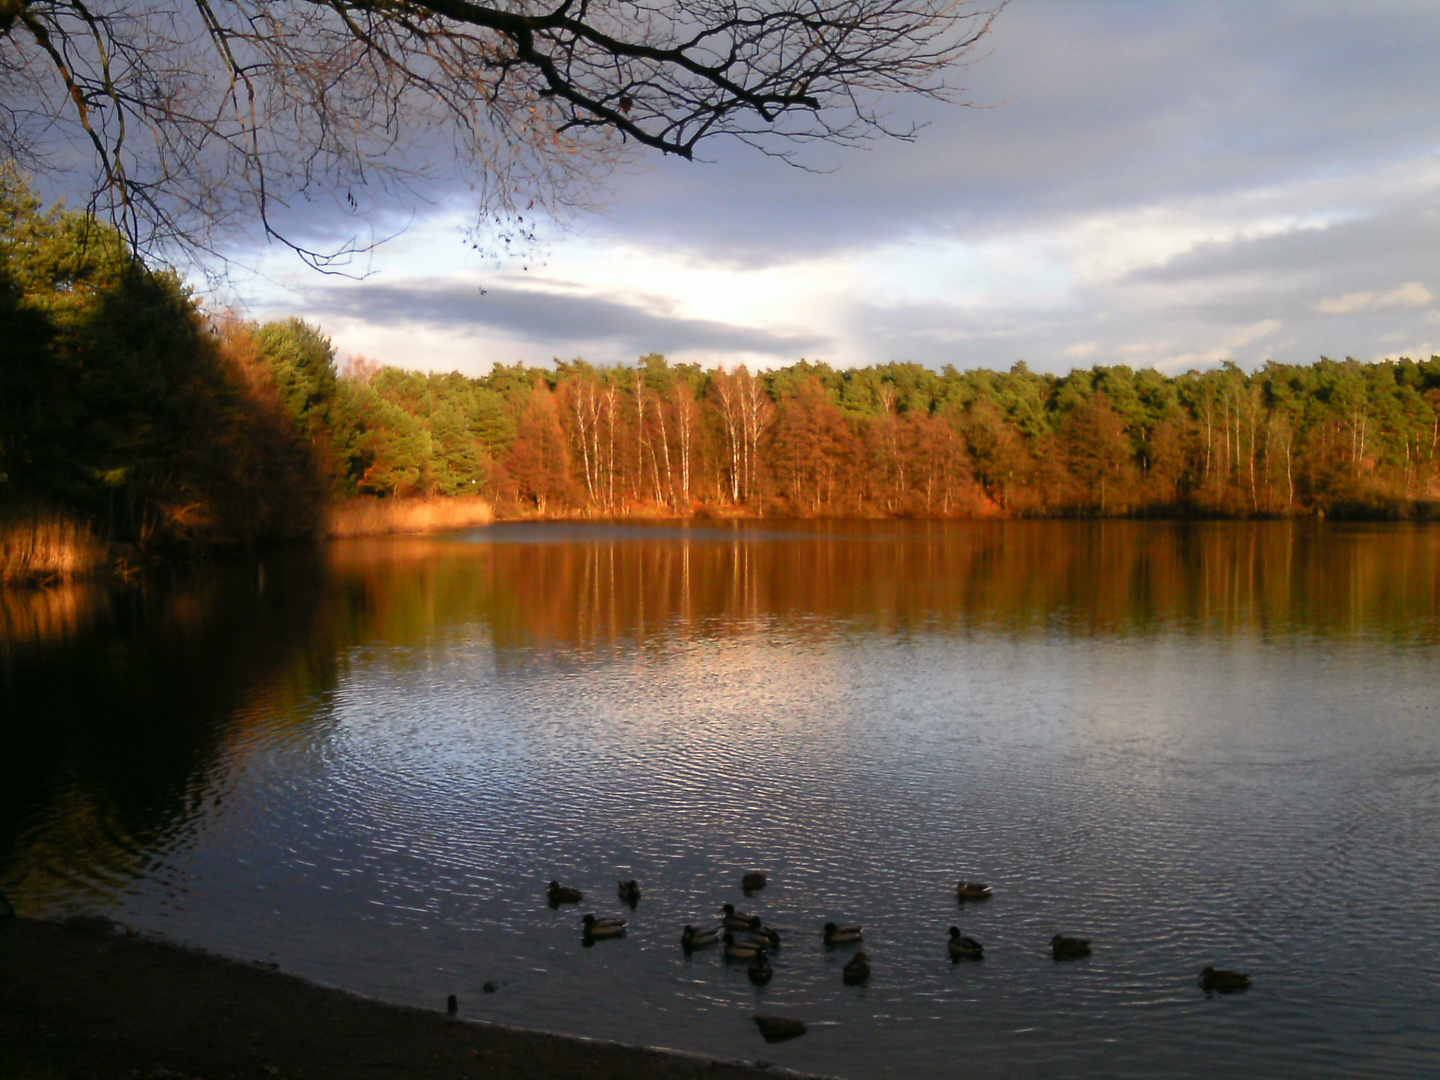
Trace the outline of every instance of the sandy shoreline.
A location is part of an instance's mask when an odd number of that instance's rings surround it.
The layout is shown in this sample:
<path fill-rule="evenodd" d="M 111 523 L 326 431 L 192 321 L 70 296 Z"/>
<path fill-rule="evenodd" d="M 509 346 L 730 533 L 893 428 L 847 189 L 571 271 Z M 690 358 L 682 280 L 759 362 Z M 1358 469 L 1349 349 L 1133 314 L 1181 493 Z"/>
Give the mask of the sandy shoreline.
<path fill-rule="evenodd" d="M 436 1080 L 494 1077 L 617 1080 L 751 1080 L 759 1076 L 800 1075 L 763 1065 L 708 1060 L 700 1057 L 450 1019 L 439 1001 L 435 1012 L 372 1001 L 261 967 L 82 924 L 68 926 L 25 919 L 0 920 L 0 1075 L 7 1080 L 49 1080 L 66 1076 L 100 1080 L 221 1080 L 225 1078 L 424 1078 Z"/>

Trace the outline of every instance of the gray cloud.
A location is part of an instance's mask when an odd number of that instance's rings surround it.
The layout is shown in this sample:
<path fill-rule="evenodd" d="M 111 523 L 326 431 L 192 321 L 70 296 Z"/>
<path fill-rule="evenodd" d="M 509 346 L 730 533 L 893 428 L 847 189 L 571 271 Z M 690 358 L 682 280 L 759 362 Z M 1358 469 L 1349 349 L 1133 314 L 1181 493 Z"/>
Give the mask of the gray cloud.
<path fill-rule="evenodd" d="M 1440 121 L 1434 101 L 1433 57 L 1440 53 L 1440 22 L 1429 2 L 1346 5 L 1015 0 L 999 19 L 986 57 L 964 73 L 973 110 L 897 99 L 893 120 L 929 122 L 914 143 L 882 142 L 865 151 L 813 146 L 801 156 L 815 171 L 797 170 L 739 145 L 713 144 L 710 165 L 661 160 L 617 183 L 615 202 L 588 230 L 596 240 L 619 239 L 740 269 L 785 264 L 797 258 L 862 252 L 882 242 L 937 235 L 979 243 L 1001 237 L 1061 235 L 1073 223 L 1147 207 L 1270 217 L 1289 213 L 1329 225 L 1200 245 L 1113 281 L 1074 285 L 1052 309 L 998 299 L 983 309 L 935 303 L 857 304 L 834 333 L 862 342 L 871 360 L 911 359 L 933 364 L 1007 366 L 1019 357 L 1050 371 L 1093 362 L 1138 364 L 1225 353 L 1248 365 L 1269 357 L 1300 362 L 1325 354 L 1370 357 L 1440 339 L 1440 328 L 1407 285 L 1440 296 L 1440 191 L 1384 187 L 1375 178 L 1435 167 Z M 429 282 L 418 288 L 372 284 L 310 289 L 313 310 L 381 323 L 407 322 L 446 329 L 502 332 L 532 344 L 542 356 L 569 349 L 606 360 L 651 351 L 756 352 L 782 362 L 834 348 L 827 335 L 779 334 L 717 322 L 678 318 L 628 297 L 565 296 L 504 286 L 483 297 L 467 286 Z M 1309 204 L 1286 206 L 1290 193 L 1303 191 Z"/>
<path fill-rule="evenodd" d="M 1032 226 L 1058 216 L 1245 189 L 1400 160 L 1440 144 L 1440 112 L 1433 107 L 1433 57 L 1440 53 L 1440 21 L 1426 2 L 1321 6 L 1306 4 L 1017 1 L 1000 15 L 983 57 L 960 74 L 973 109 L 897 97 L 885 103 L 895 127 L 926 124 L 912 144 L 885 139 L 863 150 L 813 144 L 798 153 L 808 172 L 724 140 L 701 147 L 711 164 L 643 157 L 640 171 L 615 178 L 602 228 L 626 237 L 742 264 L 771 263 L 917 233 L 990 231 Z M 274 210 L 289 232 L 322 245 L 387 236 L 415 213 L 465 202 L 471 177 L 434 175 L 402 191 L 367 191 L 361 196 L 374 221 L 359 220 L 340 197 Z"/>
<path fill-rule="evenodd" d="M 1128 279 L 1137 283 L 1196 284 L 1237 277 L 1264 279 L 1291 288 L 1303 282 L 1307 293 L 1316 283 L 1323 289 L 1345 284 L 1347 289 L 1393 285 L 1396 278 L 1433 277 L 1440 266 L 1434 253 L 1440 250 L 1440 220 L 1423 207 L 1401 207 L 1375 217 L 1341 222 L 1324 227 L 1304 228 L 1268 237 L 1202 245 L 1159 266 L 1135 272 Z"/>
<path fill-rule="evenodd" d="M 543 353 L 603 342 L 615 356 L 633 356 L 650 352 L 675 353 L 689 350 L 758 353 L 786 361 L 824 346 L 822 336 L 788 335 L 714 321 L 670 316 L 616 299 L 555 293 L 492 285 L 483 292 L 475 286 L 439 280 L 395 285 L 380 283 L 319 287 L 307 290 L 307 307 L 317 313 L 337 315 L 382 324 L 409 324 L 452 331 L 499 331 L 534 342 Z"/>
<path fill-rule="evenodd" d="M 763 263 L 916 233 L 975 233 L 1034 226 L 1054 217 L 1253 188 L 1405 159 L 1440 143 L 1440 114 L 1433 106 L 1433 57 L 1440 49 L 1440 21 L 1422 4 L 1319 8 L 1313 5 L 1054 3 L 1031 0 L 1014 4 L 998 19 L 988 56 L 965 72 L 974 110 L 898 101 L 896 121 L 930 121 L 913 144 L 882 143 L 865 152 L 816 147 L 804 157 L 824 173 L 806 173 L 733 147 L 713 147 L 715 165 L 666 162 L 630 182 L 610 214 L 616 232 L 747 263 Z"/>
<path fill-rule="evenodd" d="M 1004 311 L 958 319 L 953 311 L 934 305 L 901 305 L 868 308 L 856 313 L 861 336 L 875 361 L 906 360 L 937 367 L 950 363 L 961 369 L 980 367 L 1004 369 L 1023 359 L 1035 370 L 1063 372 L 1077 365 L 1124 364 L 1133 367 L 1156 365 L 1180 370 L 1207 366 L 1226 358 L 1250 368 L 1270 359 L 1298 363 L 1312 362 L 1322 355 L 1373 358 L 1402 350 L 1421 355 L 1440 349 L 1440 330 L 1423 311 L 1335 316 L 1306 311 L 1295 319 L 1226 318 L 1212 310 L 1178 306 L 1161 317 L 1116 315 L 1111 298 L 1101 297 L 1065 310 L 1024 318 Z"/>

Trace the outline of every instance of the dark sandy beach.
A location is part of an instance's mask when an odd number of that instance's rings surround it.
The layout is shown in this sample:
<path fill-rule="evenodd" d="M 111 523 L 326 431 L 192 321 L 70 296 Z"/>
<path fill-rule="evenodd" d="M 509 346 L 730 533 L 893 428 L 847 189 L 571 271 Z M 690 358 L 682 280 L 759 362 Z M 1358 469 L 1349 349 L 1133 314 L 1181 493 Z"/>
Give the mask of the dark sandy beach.
<path fill-rule="evenodd" d="M 7 1080 L 112 1080 L 221 1080 L 225 1078 L 433 1078 L 437 1080 L 496 1077 L 590 1080 L 726 1080 L 775 1075 L 781 1070 L 449 1019 L 440 999 L 434 1012 L 381 1003 L 313 984 L 277 971 L 114 932 L 103 924 L 74 921 L 68 925 L 21 919 L 0 920 L 0 1076 Z"/>

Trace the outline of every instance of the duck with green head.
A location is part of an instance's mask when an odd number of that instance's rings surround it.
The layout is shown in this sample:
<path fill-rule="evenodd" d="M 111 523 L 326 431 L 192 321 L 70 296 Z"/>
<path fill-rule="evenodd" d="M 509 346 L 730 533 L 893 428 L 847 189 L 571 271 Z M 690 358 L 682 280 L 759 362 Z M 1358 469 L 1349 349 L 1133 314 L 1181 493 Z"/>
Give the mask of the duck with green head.
<path fill-rule="evenodd" d="M 948 950 L 951 958 L 957 960 L 962 959 L 979 960 L 983 958 L 983 948 L 979 942 L 973 938 L 961 934 L 959 927 L 951 926 L 949 930 Z"/>
<path fill-rule="evenodd" d="M 748 914 L 737 912 L 733 904 L 725 903 L 722 907 L 724 925 L 727 929 L 736 930 L 748 930 L 754 917 Z"/>
<path fill-rule="evenodd" d="M 727 931 L 722 938 L 725 944 L 724 955 L 726 960 L 749 962 L 758 955 L 766 951 L 763 945 L 748 941 L 742 942 L 737 941 L 732 933 Z"/>
<path fill-rule="evenodd" d="M 775 929 L 763 926 L 762 920 L 756 916 L 751 919 L 748 929 L 750 939 L 755 942 L 773 951 L 779 948 L 781 943 L 780 935 Z"/>
<path fill-rule="evenodd" d="M 547 889 L 547 898 L 552 907 L 564 903 L 575 903 L 583 900 L 583 893 L 578 889 L 562 886 L 556 880 L 550 880 Z"/>
<path fill-rule="evenodd" d="M 682 930 L 681 941 L 682 947 L 688 952 L 715 944 L 720 938 L 720 928 L 698 928 L 688 923 Z"/>
<path fill-rule="evenodd" d="M 586 914 L 582 919 L 582 931 L 585 937 L 595 939 L 619 937 L 623 935 L 628 920 L 615 918 L 598 918 L 593 914 Z"/>

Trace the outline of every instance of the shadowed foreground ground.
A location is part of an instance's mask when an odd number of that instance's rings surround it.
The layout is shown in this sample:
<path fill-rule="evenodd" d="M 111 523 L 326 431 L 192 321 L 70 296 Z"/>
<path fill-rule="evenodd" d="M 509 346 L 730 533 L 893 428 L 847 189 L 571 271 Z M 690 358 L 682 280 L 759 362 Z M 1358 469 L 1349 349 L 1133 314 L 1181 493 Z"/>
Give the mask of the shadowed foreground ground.
<path fill-rule="evenodd" d="M 0 1076 L 7 1080 L 148 1080 L 221 1080 L 264 1077 L 453 1080 L 490 1077 L 583 1080 L 748 1080 L 780 1071 L 454 1020 L 441 1013 L 377 1003 L 259 967 L 110 932 L 105 927 L 74 921 L 70 926 L 11 918 L 0 922 Z"/>

